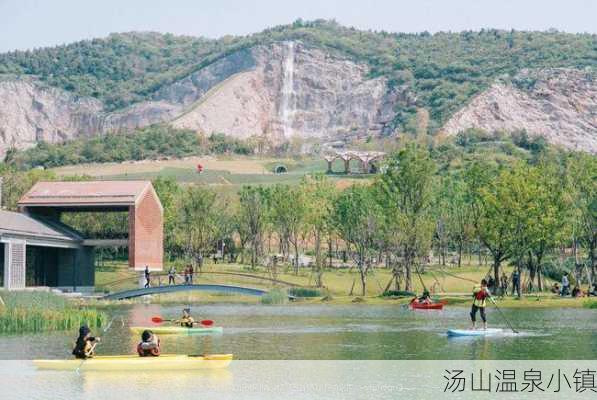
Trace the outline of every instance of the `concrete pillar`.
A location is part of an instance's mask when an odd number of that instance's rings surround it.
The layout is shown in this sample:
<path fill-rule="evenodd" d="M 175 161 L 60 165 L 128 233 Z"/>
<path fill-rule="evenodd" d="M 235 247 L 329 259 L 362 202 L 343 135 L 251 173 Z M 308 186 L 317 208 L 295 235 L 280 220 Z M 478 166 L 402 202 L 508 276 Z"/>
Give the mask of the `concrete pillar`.
<path fill-rule="evenodd" d="M 26 285 L 26 242 L 21 240 L 12 240 L 4 244 L 4 250 L 5 248 L 4 267 L 4 288 L 7 290 L 24 289 Z"/>
<path fill-rule="evenodd" d="M 327 160 L 329 161 L 327 161 L 328 166 L 327 169 L 327 173 L 330 174 L 333 172 L 332 169 L 332 161 Z"/>
<path fill-rule="evenodd" d="M 370 172 L 369 169 L 369 163 L 366 161 L 362 161 L 362 165 L 363 171 L 364 174 L 368 174 Z"/>
<path fill-rule="evenodd" d="M 349 162 L 350 164 L 350 159 L 348 159 L 344 160 L 344 162 L 345 174 L 349 174 L 350 173 L 350 169 Z"/>

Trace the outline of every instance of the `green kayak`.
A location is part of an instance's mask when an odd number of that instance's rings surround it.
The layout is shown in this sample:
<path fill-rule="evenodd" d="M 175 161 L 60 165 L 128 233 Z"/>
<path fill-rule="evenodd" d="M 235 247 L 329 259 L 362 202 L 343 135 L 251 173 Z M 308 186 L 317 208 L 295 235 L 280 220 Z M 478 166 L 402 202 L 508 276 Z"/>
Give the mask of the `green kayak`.
<path fill-rule="evenodd" d="M 224 328 L 220 327 L 195 327 L 191 328 L 178 326 L 163 326 L 141 327 L 136 326 L 134 327 L 130 327 L 131 331 L 135 333 L 140 334 L 145 330 L 149 330 L 157 334 L 168 335 L 201 335 L 218 334 L 222 334 Z"/>

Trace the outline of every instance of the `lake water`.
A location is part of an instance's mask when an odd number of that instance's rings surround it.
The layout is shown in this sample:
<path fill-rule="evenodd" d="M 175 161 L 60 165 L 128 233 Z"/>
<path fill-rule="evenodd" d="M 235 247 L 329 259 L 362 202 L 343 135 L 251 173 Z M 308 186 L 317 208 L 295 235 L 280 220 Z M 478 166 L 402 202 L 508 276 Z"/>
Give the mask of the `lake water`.
<path fill-rule="evenodd" d="M 504 310 L 504 314 L 521 333 L 482 338 L 448 338 L 445 333 L 448 328 L 468 328 L 468 307 L 450 307 L 442 311 L 413 311 L 400 306 L 338 305 L 288 305 L 278 306 L 222 304 L 192 307 L 192 312 L 197 316 L 214 320 L 216 325 L 224 327 L 224 334 L 211 336 L 161 336 L 162 352 L 167 353 L 234 353 L 235 359 L 246 360 L 408 360 L 458 359 L 462 360 L 565 359 L 597 359 L 597 310 L 581 309 L 518 309 Z M 93 332 L 103 338 L 97 349 L 98 354 L 107 355 L 133 353 L 139 338 L 130 333 L 129 326 L 151 326 L 150 317 L 176 318 L 183 306 L 165 306 L 146 304 L 135 304 L 110 311 L 111 325 L 107 332 Z M 64 358 L 69 356 L 76 332 L 0 337 L 0 360 L 29 360 L 37 358 Z M 488 312 L 491 327 L 507 328 L 499 313 L 491 308 Z"/>
<path fill-rule="evenodd" d="M 468 328 L 468 308 L 450 307 L 443 311 L 412 311 L 399 306 L 335 305 L 294 305 L 276 306 L 224 305 L 194 306 L 193 314 L 212 320 L 224 328 L 224 334 L 213 336 L 161 336 L 164 353 L 234 353 L 235 360 L 227 370 L 174 372 L 99 372 L 37 371 L 30 360 L 37 358 L 68 358 L 76 332 L 0 337 L 0 399 L 77 399 L 102 400 L 116 397 L 131 400 L 186 399 L 198 397 L 205 399 L 368 399 L 428 399 L 444 395 L 446 369 L 455 367 L 472 372 L 500 367 L 521 368 L 564 370 L 571 374 L 578 367 L 595 369 L 597 356 L 597 310 L 574 309 L 538 310 L 503 310 L 520 333 L 478 338 L 450 339 L 445 334 L 448 328 Z M 110 312 L 111 327 L 103 334 L 97 352 L 103 355 L 133 353 L 138 339 L 130 333 L 129 326 L 151 325 L 150 317 L 176 318 L 183 306 L 166 306 L 137 304 L 124 306 Z M 534 393 L 499 394 L 501 399 L 559 399 L 563 393 L 542 393 L 538 396 Z M 485 393 L 466 391 L 448 395 L 454 399 L 487 398 Z M 507 328 L 498 312 L 489 310 L 490 326 Z M 570 389 L 566 393 L 567 398 L 589 398 L 593 392 L 579 394 Z M 536 361 L 568 359 L 585 361 Z M 320 360 L 316 361 L 282 361 L 278 360 Z M 456 361 L 423 361 L 419 360 L 460 360 Z M 533 360 L 529 361 L 502 361 L 498 360 Z"/>

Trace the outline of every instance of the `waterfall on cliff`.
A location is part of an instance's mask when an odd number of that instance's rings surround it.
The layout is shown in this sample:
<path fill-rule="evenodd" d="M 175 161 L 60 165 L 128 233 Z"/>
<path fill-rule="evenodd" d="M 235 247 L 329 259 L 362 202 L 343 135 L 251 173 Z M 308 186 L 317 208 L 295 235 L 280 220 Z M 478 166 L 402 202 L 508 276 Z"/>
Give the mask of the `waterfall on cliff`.
<path fill-rule="evenodd" d="M 294 87 L 294 57 L 295 59 L 294 42 L 286 42 L 287 50 L 283 66 L 282 102 L 281 105 L 281 119 L 284 137 L 289 138 L 292 134 L 292 128 L 294 109 L 293 99 Z"/>

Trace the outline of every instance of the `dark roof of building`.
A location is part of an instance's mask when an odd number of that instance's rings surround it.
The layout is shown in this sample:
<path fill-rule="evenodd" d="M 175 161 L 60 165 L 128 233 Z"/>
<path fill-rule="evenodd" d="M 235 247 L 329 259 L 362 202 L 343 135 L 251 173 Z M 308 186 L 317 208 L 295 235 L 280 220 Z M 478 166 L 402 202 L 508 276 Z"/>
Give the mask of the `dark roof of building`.
<path fill-rule="evenodd" d="M 42 239 L 51 239 L 67 241 L 80 241 L 84 239 L 78 232 L 57 221 L 53 221 L 43 218 L 34 217 L 21 213 L 0 210 L 0 236 L 6 235 L 41 238 Z"/>
<path fill-rule="evenodd" d="M 18 205 L 27 207 L 44 206 L 127 206 L 134 205 L 139 198 L 152 186 L 150 181 L 80 181 L 78 182 L 37 182 L 19 201 Z"/>

